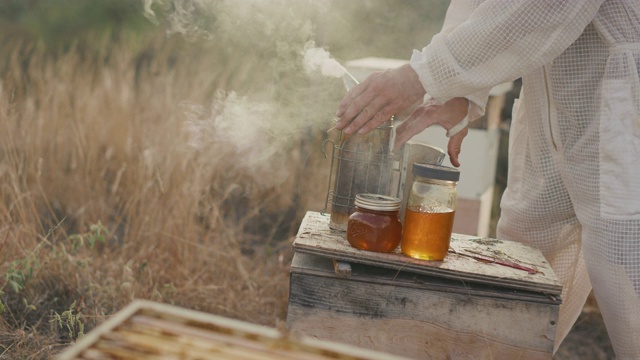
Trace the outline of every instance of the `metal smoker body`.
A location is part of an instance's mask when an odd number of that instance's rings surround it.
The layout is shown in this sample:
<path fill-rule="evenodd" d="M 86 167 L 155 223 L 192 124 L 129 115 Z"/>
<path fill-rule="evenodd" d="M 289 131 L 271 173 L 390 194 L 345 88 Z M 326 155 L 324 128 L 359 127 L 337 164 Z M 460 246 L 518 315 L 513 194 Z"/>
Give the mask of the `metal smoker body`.
<path fill-rule="evenodd" d="M 365 135 L 354 134 L 348 135 L 342 132 L 338 142 L 328 139 L 323 142 L 323 152 L 327 158 L 325 150 L 327 143 L 332 143 L 331 164 L 331 171 L 329 181 L 329 187 L 325 204 L 325 211 L 331 203 L 330 228 L 338 230 L 346 230 L 348 218 L 355 210 L 355 198 L 357 194 L 369 193 L 384 195 L 392 195 L 392 182 L 393 156 L 392 152 L 395 135 L 392 118 L 382 125 Z"/>
<path fill-rule="evenodd" d="M 347 222 L 349 217 L 355 210 L 355 198 L 357 194 L 371 193 L 396 197 L 402 199 L 402 203 L 399 220 L 404 221 L 404 209 L 406 205 L 409 190 L 407 186 L 413 179 L 412 167 L 414 163 L 431 164 L 441 165 L 445 157 L 445 153 L 442 149 L 416 141 L 411 140 L 404 144 L 396 157 L 392 152 L 395 138 L 395 129 L 391 120 L 366 135 L 347 135 L 342 132 L 338 144 L 329 138 L 323 142 L 323 153 L 327 157 L 326 148 L 327 143 L 332 143 L 331 162 L 331 169 L 324 212 L 331 206 L 330 229 L 346 231 Z"/>
<path fill-rule="evenodd" d="M 323 141 L 322 146 L 323 153 L 327 158 L 326 147 L 327 143 L 332 143 L 331 162 L 331 169 L 325 207 L 323 214 L 331 203 L 330 229 L 346 231 L 349 216 L 355 211 L 355 198 L 357 194 L 369 193 L 397 197 L 403 200 L 400 213 L 400 220 L 404 221 L 404 208 L 406 204 L 409 190 L 405 188 L 405 184 L 410 182 L 413 177 L 411 168 L 414 162 L 440 165 L 445 157 L 445 153 L 442 149 L 421 143 L 409 141 L 403 146 L 398 159 L 394 158 L 393 150 L 395 141 L 394 116 L 385 123 L 365 135 L 356 134 L 348 135 L 341 131 L 338 143 L 330 139 Z M 347 91 L 359 83 L 346 69 L 342 79 Z"/>

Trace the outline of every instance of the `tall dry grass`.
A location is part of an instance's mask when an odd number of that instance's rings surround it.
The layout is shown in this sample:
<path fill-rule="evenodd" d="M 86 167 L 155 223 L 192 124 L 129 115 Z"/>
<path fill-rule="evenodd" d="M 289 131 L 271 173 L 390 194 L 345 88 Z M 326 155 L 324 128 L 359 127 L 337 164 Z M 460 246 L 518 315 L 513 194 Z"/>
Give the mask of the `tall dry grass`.
<path fill-rule="evenodd" d="M 320 153 L 321 134 L 311 130 L 297 138 L 286 140 L 286 168 L 273 167 L 273 171 L 287 171 L 286 182 L 272 186 L 257 183 L 247 169 L 233 166 L 242 156 L 223 144 L 212 153 L 189 149 L 185 125 L 185 102 L 208 104 L 219 89 L 237 89 L 251 86 L 251 66 L 231 61 L 213 49 L 162 36 L 127 38 L 115 44 L 107 39 L 83 40 L 56 52 L 15 36 L 0 39 L 0 276 L 0 358 L 50 358 L 82 333 L 87 332 L 135 298 L 154 300 L 275 327 L 286 315 L 290 242 L 305 211 L 322 209 L 326 187 L 327 165 Z M 78 321 L 69 315 L 81 314 Z"/>

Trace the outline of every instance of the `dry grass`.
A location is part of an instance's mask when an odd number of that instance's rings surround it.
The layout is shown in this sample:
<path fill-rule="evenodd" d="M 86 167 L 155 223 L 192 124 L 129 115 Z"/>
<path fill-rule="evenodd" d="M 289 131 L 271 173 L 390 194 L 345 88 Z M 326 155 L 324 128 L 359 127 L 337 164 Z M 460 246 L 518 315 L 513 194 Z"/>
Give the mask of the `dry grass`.
<path fill-rule="evenodd" d="M 65 327 L 71 321 L 63 316 L 62 323 L 51 321 L 70 307 L 88 331 L 135 298 L 149 299 L 275 327 L 284 318 L 287 301 L 290 243 L 305 210 L 323 208 L 327 166 L 320 156 L 320 131 L 282 141 L 285 168 L 272 168 L 274 172 L 287 171 L 285 182 L 272 185 L 258 184 L 248 169 L 234 165 L 243 157 L 223 143 L 206 152 L 190 149 L 184 129 L 185 117 L 182 101 L 207 104 L 218 89 L 239 89 L 251 82 L 250 66 L 227 62 L 216 51 L 162 36 L 147 38 L 133 38 L 114 44 L 108 41 L 79 42 L 64 51 L 53 52 L 13 35 L 0 41 L 0 280 L 0 358 L 49 358 L 76 338 L 81 329 Z"/>

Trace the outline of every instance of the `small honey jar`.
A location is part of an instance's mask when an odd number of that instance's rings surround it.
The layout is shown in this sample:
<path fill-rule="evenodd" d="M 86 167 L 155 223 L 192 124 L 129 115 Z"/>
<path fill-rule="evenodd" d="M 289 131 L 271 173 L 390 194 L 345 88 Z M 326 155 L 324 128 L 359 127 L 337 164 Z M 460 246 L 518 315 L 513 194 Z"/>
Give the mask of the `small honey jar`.
<path fill-rule="evenodd" d="M 388 196 L 373 194 L 357 194 L 355 198 L 355 212 L 348 218 L 346 237 L 351 246 L 358 249 L 376 252 L 389 253 L 396 249 L 401 241 L 402 231 L 402 225 L 399 219 L 399 212 L 401 204 L 401 199 Z"/>

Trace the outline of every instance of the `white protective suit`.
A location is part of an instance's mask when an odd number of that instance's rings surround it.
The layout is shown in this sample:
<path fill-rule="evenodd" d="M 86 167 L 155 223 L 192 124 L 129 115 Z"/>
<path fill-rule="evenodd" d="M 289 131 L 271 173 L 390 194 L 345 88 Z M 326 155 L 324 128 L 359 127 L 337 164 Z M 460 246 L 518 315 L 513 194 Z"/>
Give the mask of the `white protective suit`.
<path fill-rule="evenodd" d="M 640 0 L 452 0 L 443 29 L 422 52 L 414 51 L 411 64 L 428 94 L 439 102 L 463 95 L 471 100 L 470 117 L 476 118 L 483 113 L 489 88 L 521 77 L 523 85 L 520 98 L 514 106 L 510 135 L 508 184 L 501 203 L 502 215 L 498 225 L 498 237 L 523 242 L 539 248 L 550 262 L 563 285 L 561 309 L 554 352 L 565 337 L 580 313 L 592 286 L 618 359 L 640 359 Z"/>

